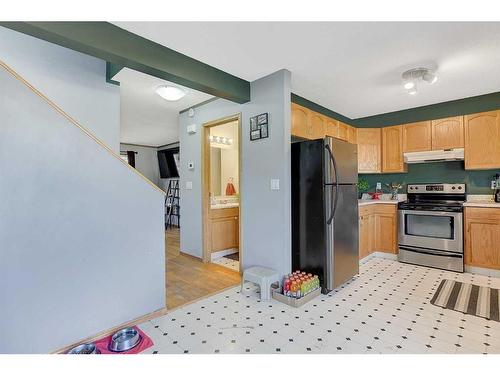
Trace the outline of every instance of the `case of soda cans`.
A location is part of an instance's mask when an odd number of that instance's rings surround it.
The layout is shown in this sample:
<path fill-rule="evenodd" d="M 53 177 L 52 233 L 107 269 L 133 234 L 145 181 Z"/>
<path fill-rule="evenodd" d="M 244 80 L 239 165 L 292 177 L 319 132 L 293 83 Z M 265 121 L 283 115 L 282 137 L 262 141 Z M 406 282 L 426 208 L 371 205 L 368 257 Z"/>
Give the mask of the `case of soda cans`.
<path fill-rule="evenodd" d="M 282 285 L 283 285 L 282 290 L 273 290 L 273 298 L 291 306 L 297 307 L 301 306 L 320 294 L 321 293 L 320 282 L 318 276 L 301 271 L 296 271 L 284 277 Z"/>

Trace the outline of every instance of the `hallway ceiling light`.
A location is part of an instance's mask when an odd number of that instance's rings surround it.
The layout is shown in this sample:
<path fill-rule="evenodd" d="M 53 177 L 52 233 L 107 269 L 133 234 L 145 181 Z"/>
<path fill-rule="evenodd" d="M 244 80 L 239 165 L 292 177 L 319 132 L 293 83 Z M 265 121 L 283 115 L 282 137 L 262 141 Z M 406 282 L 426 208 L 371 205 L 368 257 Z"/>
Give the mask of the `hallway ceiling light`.
<path fill-rule="evenodd" d="M 172 86 L 162 85 L 158 87 L 157 87 L 155 91 L 159 96 L 168 101 L 175 101 L 179 100 L 185 96 L 186 92 L 180 88 L 178 87 Z"/>
<path fill-rule="evenodd" d="M 430 84 L 432 84 L 436 82 L 438 78 L 437 75 L 432 72 L 427 68 L 416 68 L 403 72 L 402 77 L 404 83 L 403 85 L 409 95 L 413 95 L 417 94 L 417 83 L 420 81 L 424 81 Z"/>

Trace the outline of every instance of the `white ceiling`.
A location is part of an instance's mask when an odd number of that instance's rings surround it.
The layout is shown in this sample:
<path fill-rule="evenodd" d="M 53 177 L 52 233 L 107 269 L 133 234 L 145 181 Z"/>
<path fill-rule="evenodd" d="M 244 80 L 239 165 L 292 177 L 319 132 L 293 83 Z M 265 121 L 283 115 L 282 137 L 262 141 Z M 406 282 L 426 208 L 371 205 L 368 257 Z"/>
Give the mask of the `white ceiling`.
<path fill-rule="evenodd" d="M 113 79 L 120 82 L 121 108 L 120 112 L 121 120 L 120 142 L 153 146 L 159 146 L 179 141 L 178 130 L 178 117 L 180 111 L 211 98 L 212 96 L 198 91 L 186 88 L 124 67 Z M 170 102 L 163 99 L 155 93 L 155 89 L 161 84 L 169 84 L 183 88 L 186 92 L 186 96 L 175 102 Z"/>
<path fill-rule="evenodd" d="M 251 81 L 283 68 L 292 71 L 292 91 L 297 94 L 351 118 L 357 118 L 500 91 L 500 23 L 475 23 L 471 22 L 449 23 L 326 22 L 258 23 L 190 22 L 117 22 L 116 25 L 237 76 Z M 417 96 L 408 96 L 401 87 L 401 73 L 409 68 L 420 67 L 437 67 L 438 82 L 431 86 L 420 85 Z"/>

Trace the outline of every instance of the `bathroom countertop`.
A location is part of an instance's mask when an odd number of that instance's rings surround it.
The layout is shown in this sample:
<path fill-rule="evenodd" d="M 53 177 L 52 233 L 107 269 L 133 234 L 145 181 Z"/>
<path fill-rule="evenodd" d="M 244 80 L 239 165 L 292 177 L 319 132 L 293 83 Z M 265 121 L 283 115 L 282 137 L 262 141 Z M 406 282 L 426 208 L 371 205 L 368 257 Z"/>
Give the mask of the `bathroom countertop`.
<path fill-rule="evenodd" d="M 221 203 L 213 204 L 209 207 L 212 209 L 221 209 L 230 208 L 239 207 L 239 202 L 232 202 L 230 203 Z"/>

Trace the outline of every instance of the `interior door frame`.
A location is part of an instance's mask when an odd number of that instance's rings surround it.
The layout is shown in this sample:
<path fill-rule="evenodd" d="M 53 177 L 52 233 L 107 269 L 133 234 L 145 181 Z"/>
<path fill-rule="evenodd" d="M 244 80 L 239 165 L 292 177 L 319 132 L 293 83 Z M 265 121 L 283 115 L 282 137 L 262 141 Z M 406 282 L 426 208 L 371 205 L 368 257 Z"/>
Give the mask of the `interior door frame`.
<path fill-rule="evenodd" d="M 242 179 L 242 139 L 241 135 L 242 131 L 241 112 L 233 115 L 204 123 L 202 127 L 202 148 L 201 152 L 202 158 L 202 247 L 202 261 L 208 264 L 211 260 L 210 245 L 211 241 L 210 222 L 210 200 L 209 196 L 210 190 L 210 174 L 211 170 L 210 161 L 210 143 L 209 138 L 210 128 L 231 122 L 238 121 L 238 186 L 239 200 L 238 221 L 239 239 L 239 247 L 238 245 L 240 259 L 239 266 L 239 272 L 242 273 L 242 263 L 243 251 L 241 242 L 242 234 L 242 223 L 241 219 L 242 205 L 241 183 Z"/>

